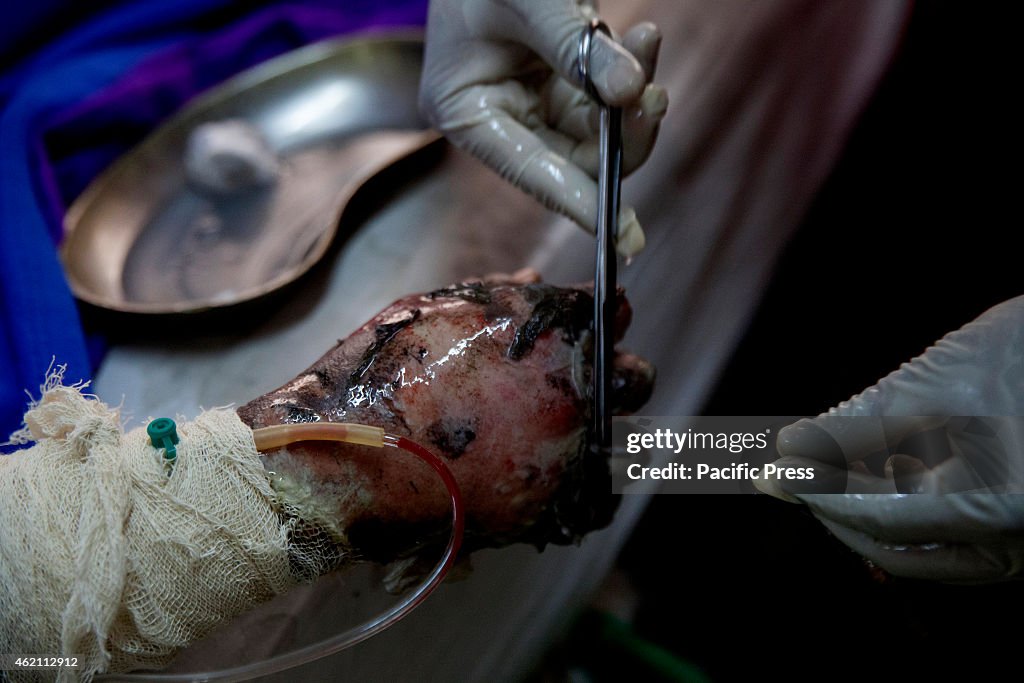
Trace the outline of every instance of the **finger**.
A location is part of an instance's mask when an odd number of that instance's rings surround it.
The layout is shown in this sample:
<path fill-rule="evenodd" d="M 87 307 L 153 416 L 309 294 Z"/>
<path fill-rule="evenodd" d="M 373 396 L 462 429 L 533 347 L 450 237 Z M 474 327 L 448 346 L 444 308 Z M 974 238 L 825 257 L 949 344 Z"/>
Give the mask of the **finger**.
<path fill-rule="evenodd" d="M 599 135 L 600 117 L 601 107 L 574 85 L 561 78 L 552 78 L 545 97 L 549 105 L 547 122 L 548 126 L 576 142 L 594 139 Z"/>
<path fill-rule="evenodd" d="M 872 414 L 841 415 L 832 412 L 812 419 L 802 419 L 784 428 L 779 432 L 777 447 L 781 456 L 821 460 L 835 466 L 843 462 L 857 462 L 875 454 L 888 454 L 910 435 L 941 427 L 949 420 L 945 417 L 897 416 L 883 416 Z"/>
<path fill-rule="evenodd" d="M 1011 537 L 1024 535 L 1024 494 L 986 494 L 958 493 L 943 495 L 919 494 L 879 495 L 796 494 L 798 498 L 807 504 L 818 517 L 864 533 L 876 539 L 896 544 L 915 544 L 939 542 L 956 542 L 967 543 L 998 542 Z"/>
<path fill-rule="evenodd" d="M 920 459 L 903 454 L 896 454 L 887 461 L 885 466 L 886 474 L 894 481 L 897 492 L 902 493 L 929 493 L 934 494 L 943 492 L 939 489 L 940 481 Z"/>
<path fill-rule="evenodd" d="M 509 0 L 503 3 L 479 3 L 484 6 L 469 19 L 482 35 L 497 39 L 512 40 L 526 45 L 536 53 L 562 77 L 571 83 L 579 85 L 579 53 L 581 36 L 588 23 L 587 14 L 577 3 L 565 0 L 540 3 L 527 0 Z M 639 61 L 624 47 L 602 33 L 596 33 L 592 42 L 589 62 L 591 79 L 602 99 L 611 106 L 627 106 L 639 98 L 647 82 L 646 74 Z"/>
<path fill-rule="evenodd" d="M 553 129 L 565 137 L 564 149 L 557 150 L 569 157 L 571 161 L 585 170 L 592 176 L 596 176 L 599 163 L 599 123 L 600 107 L 570 85 L 561 80 L 552 87 L 551 98 L 553 106 L 549 123 Z M 667 95 L 665 89 L 656 85 L 648 85 L 637 104 L 624 110 L 622 121 L 623 159 L 623 174 L 627 175 L 644 163 L 653 149 L 661 122 L 667 110 Z"/>
<path fill-rule="evenodd" d="M 787 457 L 775 461 L 769 473 L 769 467 L 760 468 L 760 476 L 755 480 L 755 486 L 763 492 L 789 502 L 801 502 L 804 497 L 811 494 L 894 494 L 898 492 L 895 480 L 888 476 L 880 476 L 872 472 L 860 463 L 854 463 L 851 467 L 844 463 L 837 467 L 815 460 Z M 800 478 L 789 478 L 794 473 L 801 473 Z"/>
<path fill-rule="evenodd" d="M 1019 576 L 1024 570 L 1020 559 L 1024 556 L 1024 543 L 1019 539 L 1012 539 L 1009 543 L 984 546 L 956 543 L 941 543 L 896 545 L 879 541 L 864 533 L 829 520 L 823 519 L 825 526 L 843 543 L 893 575 L 921 579 L 960 582 L 994 581 Z"/>
<path fill-rule="evenodd" d="M 621 43 L 637 60 L 643 69 L 648 83 L 652 81 L 656 71 L 658 55 L 662 39 L 660 31 L 656 25 L 650 22 L 641 22 L 628 30 L 623 37 Z"/>
<path fill-rule="evenodd" d="M 800 498 L 812 494 L 937 494 L 960 493 L 998 493 L 966 459 L 952 458 L 930 469 L 920 459 L 904 454 L 896 454 L 886 461 L 882 475 L 876 474 L 860 463 L 853 463 L 848 466 L 834 467 L 824 464 L 820 461 L 789 457 L 782 458 L 774 462 L 775 472 L 799 469 L 813 473 L 810 479 L 788 479 L 781 475 L 769 476 L 765 474 L 755 480 L 755 486 L 763 492 L 789 502 L 801 502 Z"/>
<path fill-rule="evenodd" d="M 623 174 L 628 175 L 644 163 L 650 155 L 655 144 L 661 123 L 666 113 L 668 105 L 667 92 L 662 86 L 648 84 L 637 105 L 627 108 L 623 113 Z"/>
<path fill-rule="evenodd" d="M 839 468 L 843 462 L 854 463 L 878 455 L 887 459 L 893 479 L 898 479 L 897 488 L 902 492 L 1001 491 L 1018 476 L 1014 464 L 1018 448 L 1006 446 L 1022 443 L 1020 418 L 978 417 L 897 417 L 841 416 L 829 414 L 812 420 L 802 420 L 782 430 L 777 443 L 782 456 L 815 460 Z M 925 468 L 925 461 L 935 469 Z"/>
<path fill-rule="evenodd" d="M 515 111 L 516 116 L 497 104 L 507 99 L 507 106 L 514 108 L 518 98 L 507 98 L 504 86 L 479 86 L 460 93 L 464 105 L 455 105 L 452 110 L 466 110 L 466 114 L 457 113 L 441 126 L 441 131 L 455 144 L 483 161 L 508 180 L 531 194 L 549 208 L 567 216 L 592 233 L 594 229 L 597 203 L 597 186 L 593 178 L 562 155 L 553 150 L 532 130 L 516 119 L 524 116 L 524 111 Z M 644 234 L 632 209 L 627 207 L 620 210 L 618 230 L 617 250 L 626 257 L 639 253 L 644 244 Z M 494 104 L 482 112 L 473 103 L 489 99 L 489 91 L 500 91 L 492 100 Z"/>
<path fill-rule="evenodd" d="M 863 461 L 848 461 L 838 451 L 838 446 L 831 450 L 815 449 L 813 458 L 786 456 L 774 462 L 777 468 L 803 468 L 814 473 L 813 479 L 781 479 L 763 488 L 764 492 L 788 501 L 803 494 L 825 493 L 838 494 L 880 494 L 887 493 L 920 494 L 979 493 L 1013 493 L 1011 476 L 1005 459 L 986 442 L 981 453 L 962 452 L 958 443 L 954 442 L 956 449 L 952 455 L 930 467 L 920 458 L 899 452 L 887 458 L 881 476 L 867 467 Z"/>
<path fill-rule="evenodd" d="M 816 460 L 812 461 L 786 457 L 771 463 L 775 468 L 774 473 L 770 474 L 767 466 L 758 469 L 758 473 L 752 480 L 755 487 L 761 492 L 790 503 L 803 503 L 805 494 L 827 494 L 846 493 L 850 491 L 849 481 L 850 473 L 845 463 L 840 467 L 833 467 Z M 798 483 L 780 474 L 790 468 L 812 473 L 810 480 L 803 479 Z M 863 476 L 870 477 L 866 472 Z"/>
<path fill-rule="evenodd" d="M 1006 483 L 1005 471 L 1000 475 L 992 476 L 984 462 L 979 464 L 964 457 L 953 457 L 929 469 L 920 459 L 904 454 L 896 454 L 886 462 L 886 473 L 895 483 L 897 491 L 901 493 L 920 493 L 941 494 L 959 492 L 972 493 L 1001 492 Z"/>
<path fill-rule="evenodd" d="M 951 458 L 930 469 L 918 458 L 901 453 L 891 456 L 885 463 L 883 476 L 876 475 L 866 468 L 862 462 L 854 463 L 845 468 L 826 465 L 820 461 L 788 457 L 777 460 L 774 464 L 779 468 L 801 467 L 815 472 L 812 480 L 771 479 L 758 488 L 763 492 L 790 502 L 800 502 L 799 497 L 809 494 L 905 494 L 992 493 L 992 487 L 969 461 L 963 458 Z"/>

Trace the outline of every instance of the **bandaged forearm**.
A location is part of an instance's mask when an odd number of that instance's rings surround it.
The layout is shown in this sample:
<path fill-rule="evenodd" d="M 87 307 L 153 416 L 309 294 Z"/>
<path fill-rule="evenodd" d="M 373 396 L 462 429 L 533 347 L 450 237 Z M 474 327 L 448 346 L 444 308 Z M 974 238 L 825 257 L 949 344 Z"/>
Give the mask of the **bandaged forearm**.
<path fill-rule="evenodd" d="M 66 653 L 81 657 L 79 675 L 87 678 L 91 672 L 163 667 L 180 649 L 208 631 L 296 583 L 288 561 L 288 521 L 283 518 L 252 439 L 252 431 L 230 410 L 214 410 L 179 425 L 180 441 L 171 477 L 160 452 L 151 445 L 143 427 L 124 434 L 118 413 L 74 388 L 52 385 L 25 417 L 26 427 L 17 437 L 34 445 L 0 459 L 0 597 L 0 651 L 8 653 Z"/>
<path fill-rule="evenodd" d="M 0 652 L 72 653 L 85 659 L 80 673 L 162 667 L 182 648 L 232 617 L 294 585 L 353 561 L 434 558 L 451 525 L 451 506 L 434 472 L 396 450 L 316 440 L 257 449 L 253 431 L 278 425 L 335 422 L 367 424 L 422 444 L 444 460 L 463 494 L 466 549 L 514 543 L 570 543 L 610 521 L 614 506 L 606 460 L 588 448 L 589 400 L 584 373 L 590 362 L 586 333 L 593 301 L 584 290 L 505 280 L 466 284 L 402 299 L 378 315 L 288 384 L 233 411 L 209 410 L 191 422 L 178 420 L 177 456 L 169 461 L 142 428 L 123 433 L 117 412 L 75 390 L 51 381 L 17 438 L 28 447 L 0 461 L 0 578 L 8 587 L 0 615 Z M 619 412 L 637 409 L 650 394 L 653 371 L 643 360 L 623 353 L 616 355 L 614 404 Z M 620 298 L 619 331 L 629 323 L 628 305 Z"/>

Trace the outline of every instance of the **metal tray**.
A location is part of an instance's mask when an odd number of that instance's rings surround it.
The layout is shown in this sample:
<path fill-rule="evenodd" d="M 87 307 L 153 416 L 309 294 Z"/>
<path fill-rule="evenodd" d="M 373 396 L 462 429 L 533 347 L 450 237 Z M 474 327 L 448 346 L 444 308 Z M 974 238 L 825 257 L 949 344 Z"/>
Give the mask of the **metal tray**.
<path fill-rule="evenodd" d="M 96 179 L 67 211 L 61 257 L 70 286 L 77 298 L 96 306 L 121 312 L 156 314 L 198 312 L 237 304 L 269 293 L 297 279 L 322 257 L 339 231 L 340 214 L 359 187 L 380 170 L 439 138 L 419 117 L 416 104 L 423 46 L 421 33 L 407 31 L 323 42 L 286 54 L 243 73 L 197 98 Z M 282 175 L 273 186 L 224 196 L 197 191 L 186 183 L 183 158 L 189 134 L 201 123 L 240 118 L 259 129 L 282 162 Z"/>

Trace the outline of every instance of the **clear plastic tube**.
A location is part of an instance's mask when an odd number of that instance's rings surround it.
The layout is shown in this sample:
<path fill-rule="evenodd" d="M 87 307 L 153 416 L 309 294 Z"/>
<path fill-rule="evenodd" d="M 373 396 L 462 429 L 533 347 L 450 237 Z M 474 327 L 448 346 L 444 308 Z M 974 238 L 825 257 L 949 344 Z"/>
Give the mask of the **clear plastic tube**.
<path fill-rule="evenodd" d="M 265 451 L 277 448 L 299 441 L 337 441 L 381 448 L 385 443 L 385 431 L 381 428 L 363 424 L 327 422 L 311 422 L 309 423 L 287 424 L 275 425 L 254 430 L 253 435 L 257 450 Z"/>
<path fill-rule="evenodd" d="M 464 510 L 457 482 L 443 461 L 424 447 L 409 439 L 388 434 L 378 427 L 346 423 L 320 422 L 277 426 L 254 430 L 254 438 L 258 450 L 277 448 L 298 441 L 326 440 L 402 449 L 418 457 L 429 465 L 441 478 L 449 495 L 452 508 L 452 526 L 448 543 L 441 558 L 429 575 L 406 596 L 384 613 L 323 641 L 260 661 L 217 671 L 167 674 L 161 673 L 106 674 L 95 677 L 93 681 L 110 681 L 176 683 L 215 681 L 223 683 L 242 681 L 283 671 L 338 652 L 366 640 L 396 623 L 419 605 L 442 581 L 454 563 L 461 544 L 464 530 Z"/>

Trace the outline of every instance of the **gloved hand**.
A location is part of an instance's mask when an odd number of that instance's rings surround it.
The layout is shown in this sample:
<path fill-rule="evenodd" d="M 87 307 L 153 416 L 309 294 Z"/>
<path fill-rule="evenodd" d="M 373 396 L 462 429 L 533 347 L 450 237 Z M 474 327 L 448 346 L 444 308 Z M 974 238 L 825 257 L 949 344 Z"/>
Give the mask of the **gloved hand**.
<path fill-rule="evenodd" d="M 581 91 L 577 73 L 579 42 L 585 25 L 595 15 L 592 5 L 584 0 L 431 0 L 428 20 L 425 61 L 420 92 L 420 107 L 429 121 L 455 144 L 478 157 L 511 182 L 592 232 L 597 207 L 598 107 Z M 653 23 L 641 23 L 627 31 L 620 45 L 602 34 L 596 36 L 591 53 L 591 76 L 601 97 L 610 104 L 623 107 L 623 173 L 630 173 L 648 157 L 667 106 L 665 89 L 651 84 L 661 37 Z M 620 210 L 617 251 L 629 257 L 643 248 L 644 235 L 631 207 Z"/>
<path fill-rule="evenodd" d="M 866 391 L 815 419 L 799 421 L 779 432 L 778 449 L 784 465 L 815 465 L 824 476 L 817 483 L 843 481 L 847 494 L 819 494 L 807 482 L 782 480 L 758 483 L 765 492 L 805 503 L 841 541 L 894 575 L 953 581 L 983 581 L 1024 576 L 1024 416 L 1024 297 L 1018 297 L 992 308 L 970 324 L 949 335 Z"/>

